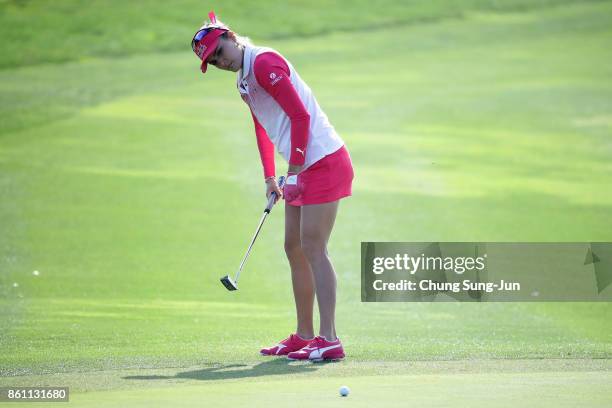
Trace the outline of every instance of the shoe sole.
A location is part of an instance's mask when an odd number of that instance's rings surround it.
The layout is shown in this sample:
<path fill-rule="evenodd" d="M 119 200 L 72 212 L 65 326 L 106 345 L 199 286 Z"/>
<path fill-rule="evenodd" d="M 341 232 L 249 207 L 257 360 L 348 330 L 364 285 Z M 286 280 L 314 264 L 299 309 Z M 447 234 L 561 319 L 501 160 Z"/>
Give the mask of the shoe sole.
<path fill-rule="evenodd" d="M 295 361 L 309 361 L 317 363 L 326 361 L 335 362 L 343 360 L 346 357 L 344 356 L 340 357 L 330 358 L 318 358 L 314 359 L 305 358 L 307 359 L 302 359 L 287 357 L 288 360 Z"/>
<path fill-rule="evenodd" d="M 345 358 L 343 357 L 339 357 L 335 358 L 327 358 L 309 359 L 309 360 L 314 363 L 329 362 L 336 362 L 341 361 Z"/>
<path fill-rule="evenodd" d="M 281 357 L 285 357 L 290 353 L 293 352 L 293 351 L 288 352 L 288 353 L 282 354 L 266 354 L 260 351 L 260 355 L 265 356 L 272 356 Z M 299 350 L 294 350 L 294 351 L 298 351 Z"/>

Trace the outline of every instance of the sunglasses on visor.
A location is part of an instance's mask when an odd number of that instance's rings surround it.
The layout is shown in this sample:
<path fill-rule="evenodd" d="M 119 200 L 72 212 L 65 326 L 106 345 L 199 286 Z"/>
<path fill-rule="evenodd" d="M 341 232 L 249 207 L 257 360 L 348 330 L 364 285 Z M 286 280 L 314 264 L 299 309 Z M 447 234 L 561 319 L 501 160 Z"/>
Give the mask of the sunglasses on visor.
<path fill-rule="evenodd" d="M 192 40 L 192 50 L 195 51 L 195 49 L 196 45 L 212 30 L 206 29 L 201 29 L 203 30 L 199 30 L 194 36 Z"/>
<path fill-rule="evenodd" d="M 226 31 L 227 31 L 227 29 L 223 27 L 217 26 L 210 26 L 205 28 L 204 28 L 197 31 L 192 40 L 192 50 L 195 51 L 195 49 L 198 43 L 208 34 L 213 32 L 214 30 L 219 29 Z"/>

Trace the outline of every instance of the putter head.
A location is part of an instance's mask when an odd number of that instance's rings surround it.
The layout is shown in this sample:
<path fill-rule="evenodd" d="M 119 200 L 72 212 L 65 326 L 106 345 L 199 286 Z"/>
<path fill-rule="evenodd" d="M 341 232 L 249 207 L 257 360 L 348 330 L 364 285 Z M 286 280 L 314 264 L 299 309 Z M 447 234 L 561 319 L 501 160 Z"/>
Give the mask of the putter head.
<path fill-rule="evenodd" d="M 238 290 L 237 284 L 233 281 L 229 275 L 227 275 L 220 279 L 221 283 L 230 291 Z"/>

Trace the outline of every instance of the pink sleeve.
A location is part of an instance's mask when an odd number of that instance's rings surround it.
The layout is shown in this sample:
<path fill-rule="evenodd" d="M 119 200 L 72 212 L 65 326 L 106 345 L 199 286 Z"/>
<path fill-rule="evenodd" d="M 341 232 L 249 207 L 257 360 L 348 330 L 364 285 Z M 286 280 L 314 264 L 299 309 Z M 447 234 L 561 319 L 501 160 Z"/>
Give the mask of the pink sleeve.
<path fill-rule="evenodd" d="M 254 122 L 257 142 L 264 173 L 264 179 L 275 175 L 274 146 L 263 127 L 259 122 L 251 110 L 251 114 Z"/>
<path fill-rule="evenodd" d="M 254 65 L 254 73 L 258 83 L 262 87 L 273 97 L 290 119 L 291 123 L 291 151 L 289 160 L 289 164 L 294 165 L 303 165 L 305 160 L 305 156 L 308 139 L 310 120 L 310 115 L 292 84 L 290 78 L 290 71 L 288 65 L 282 57 L 272 52 L 266 52 L 257 56 Z"/>

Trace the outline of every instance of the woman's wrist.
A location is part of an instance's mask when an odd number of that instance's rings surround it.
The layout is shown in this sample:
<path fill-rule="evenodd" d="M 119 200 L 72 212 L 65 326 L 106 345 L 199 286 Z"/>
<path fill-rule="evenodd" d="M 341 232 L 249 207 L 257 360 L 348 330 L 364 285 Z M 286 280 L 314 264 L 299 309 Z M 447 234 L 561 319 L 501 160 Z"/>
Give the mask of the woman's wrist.
<path fill-rule="evenodd" d="M 288 173 L 293 173 L 295 174 L 299 173 L 302 167 L 301 165 L 292 165 L 290 164 L 288 168 Z"/>
<path fill-rule="evenodd" d="M 265 183 L 269 183 L 271 181 L 276 181 L 276 177 L 275 176 L 272 176 L 265 178 Z"/>

